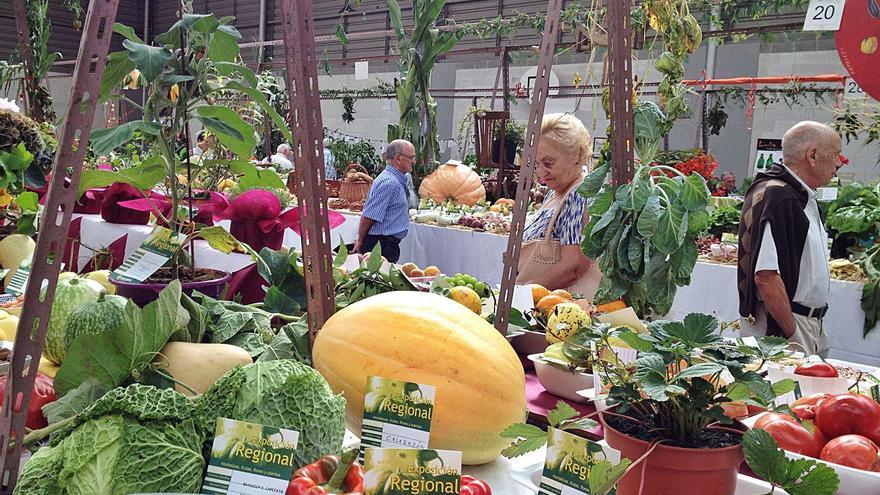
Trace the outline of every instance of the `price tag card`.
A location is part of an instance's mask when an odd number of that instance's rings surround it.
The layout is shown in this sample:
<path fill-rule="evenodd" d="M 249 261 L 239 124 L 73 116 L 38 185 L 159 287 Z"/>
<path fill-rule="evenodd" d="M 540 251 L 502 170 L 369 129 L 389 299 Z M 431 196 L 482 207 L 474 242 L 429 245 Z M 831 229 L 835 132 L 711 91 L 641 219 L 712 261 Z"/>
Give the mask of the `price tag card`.
<path fill-rule="evenodd" d="M 111 273 L 112 278 L 126 282 L 143 282 L 160 268 L 165 265 L 180 248 L 185 238 L 183 234 L 175 233 L 164 227 L 156 226 L 141 246 L 136 249 L 121 266 Z"/>
<path fill-rule="evenodd" d="M 211 453 L 211 458 L 201 492 L 205 494 L 254 495 L 274 494 L 283 495 L 286 490 L 295 466 L 294 455 L 297 447 L 299 432 L 224 418 L 218 418 Z"/>
<path fill-rule="evenodd" d="M 811 0 L 807 12 L 803 28 L 804 31 L 835 31 L 839 30 L 842 18 L 845 2 L 845 0 Z"/>
<path fill-rule="evenodd" d="M 368 377 L 365 395 L 364 413 L 361 440 L 361 459 L 366 447 L 385 447 L 428 448 L 435 397 L 435 386 L 402 381 L 381 377 Z"/>
<path fill-rule="evenodd" d="M 25 292 L 31 271 L 31 260 L 24 260 L 15 272 L 5 290 L 6 293 L 15 296 L 21 295 Z"/>
<path fill-rule="evenodd" d="M 605 452 L 602 446 L 596 443 L 561 430 L 550 427 L 548 431 L 547 452 L 539 488 L 538 495 L 578 495 L 605 494 L 611 489 L 630 463 L 627 459 L 618 464 L 612 464 L 605 456 Z"/>
<path fill-rule="evenodd" d="M 460 495 L 461 464 L 462 460 L 461 452 L 455 451 L 420 449 L 368 448 L 365 453 L 364 470 L 364 495 Z"/>

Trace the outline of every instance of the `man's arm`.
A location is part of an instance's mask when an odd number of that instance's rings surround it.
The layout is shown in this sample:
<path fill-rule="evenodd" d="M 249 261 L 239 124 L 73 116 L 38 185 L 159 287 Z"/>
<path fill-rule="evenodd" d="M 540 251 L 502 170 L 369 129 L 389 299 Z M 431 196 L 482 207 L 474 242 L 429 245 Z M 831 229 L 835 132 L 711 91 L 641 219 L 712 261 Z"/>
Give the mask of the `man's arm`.
<path fill-rule="evenodd" d="M 359 224 L 357 241 L 355 243 L 353 250 L 354 253 L 360 253 L 360 248 L 371 227 L 375 221 L 372 219 L 362 214 Z"/>
<path fill-rule="evenodd" d="M 786 338 L 790 338 L 795 332 L 796 326 L 788 296 L 783 280 L 778 272 L 769 270 L 760 270 L 755 273 L 755 283 L 765 307 L 770 316 L 777 322 Z"/>

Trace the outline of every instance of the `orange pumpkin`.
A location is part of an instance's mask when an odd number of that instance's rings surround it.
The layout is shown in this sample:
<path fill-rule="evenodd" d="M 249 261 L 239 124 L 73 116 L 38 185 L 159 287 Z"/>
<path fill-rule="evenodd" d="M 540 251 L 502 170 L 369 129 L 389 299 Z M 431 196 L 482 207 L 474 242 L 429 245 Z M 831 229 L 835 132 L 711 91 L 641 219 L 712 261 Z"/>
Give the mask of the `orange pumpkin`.
<path fill-rule="evenodd" d="M 465 204 L 471 206 L 486 198 L 486 192 L 479 175 L 469 167 L 457 161 L 452 160 L 440 166 L 432 173 L 423 179 L 419 188 L 419 197 L 425 199 L 429 198 L 438 203 L 444 203 L 451 199 L 456 205 Z"/>
<path fill-rule="evenodd" d="M 508 198 L 500 198 L 494 202 L 495 205 L 509 205 L 512 207 L 515 203 L 516 202 L 512 199 Z"/>

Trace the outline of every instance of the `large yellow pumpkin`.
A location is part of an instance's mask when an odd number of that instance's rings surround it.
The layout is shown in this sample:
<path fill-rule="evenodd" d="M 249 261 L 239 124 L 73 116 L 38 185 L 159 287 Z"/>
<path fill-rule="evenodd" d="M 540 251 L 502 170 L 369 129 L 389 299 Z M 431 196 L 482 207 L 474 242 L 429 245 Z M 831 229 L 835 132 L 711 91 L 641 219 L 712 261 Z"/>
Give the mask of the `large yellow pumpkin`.
<path fill-rule="evenodd" d="M 474 170 L 458 161 L 452 160 L 440 166 L 433 172 L 422 180 L 419 190 L 419 196 L 423 199 L 431 199 L 438 203 L 444 203 L 451 199 L 456 205 L 465 204 L 471 206 L 486 198 L 486 192 L 479 175 Z"/>
<path fill-rule="evenodd" d="M 494 327 L 459 303 L 439 295 L 419 292 L 390 292 L 364 299 L 337 312 L 325 324 L 315 339 L 313 351 L 314 365 L 336 393 L 342 393 L 346 399 L 346 424 L 355 434 L 360 434 L 364 404 L 364 395 L 368 376 L 378 376 L 436 386 L 435 406 L 429 444 L 430 448 L 462 451 L 464 464 L 481 464 L 495 460 L 511 441 L 498 436 L 507 426 L 524 420 L 526 412 L 524 371 L 520 361 L 508 342 Z"/>

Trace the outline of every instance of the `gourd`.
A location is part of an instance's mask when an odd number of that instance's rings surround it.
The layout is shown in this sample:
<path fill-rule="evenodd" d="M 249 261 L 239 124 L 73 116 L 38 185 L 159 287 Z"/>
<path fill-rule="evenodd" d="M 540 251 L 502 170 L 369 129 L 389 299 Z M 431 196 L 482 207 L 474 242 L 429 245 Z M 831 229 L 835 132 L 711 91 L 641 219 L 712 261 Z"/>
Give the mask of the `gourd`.
<path fill-rule="evenodd" d="M 210 388 L 218 379 L 235 366 L 253 364 L 250 354 L 242 348 L 234 345 L 178 342 L 168 342 L 161 350 L 154 362 L 163 370 L 170 374 L 176 381 L 186 385 L 198 394 L 202 394 Z M 178 392 L 188 396 L 193 396 L 193 392 L 177 383 L 175 387 Z"/>
<path fill-rule="evenodd" d="M 102 285 L 108 294 L 112 295 L 116 294 L 116 286 L 109 282 L 110 270 L 97 270 L 83 275 L 83 278 L 96 281 Z"/>
<path fill-rule="evenodd" d="M 23 260 L 30 260 L 35 249 L 36 245 L 33 239 L 27 236 L 19 234 L 14 234 L 8 236 L 0 241 L 0 267 L 10 270 L 6 276 L 4 282 L 4 286 L 8 285 L 14 273 Z"/>
<path fill-rule="evenodd" d="M 88 302 L 96 301 L 104 288 L 97 282 L 90 280 L 74 277 L 58 282 L 52 307 L 51 315 L 48 324 L 44 354 L 51 361 L 60 365 L 65 355 L 65 349 L 64 345 L 67 320 L 73 311 Z"/>
<path fill-rule="evenodd" d="M 459 219 L 461 218 L 461 214 L 447 213 L 443 213 L 438 217 L 437 223 L 441 225 L 453 225 L 457 224 Z"/>
<path fill-rule="evenodd" d="M 77 308 L 70 314 L 66 324 L 63 338 L 65 353 L 67 352 L 75 339 L 83 335 L 94 335 L 112 331 L 122 324 L 124 316 L 124 310 L 128 300 L 124 297 L 115 295 L 107 295 L 102 291 L 96 301 L 86 303 Z"/>
<path fill-rule="evenodd" d="M 526 414 L 524 370 L 520 361 L 508 342 L 494 327 L 459 303 L 436 294 L 406 291 L 385 293 L 364 299 L 337 312 L 327 321 L 315 339 L 313 351 L 313 364 L 336 393 L 346 396 L 346 425 L 359 435 L 363 414 L 365 386 L 370 375 L 436 386 L 436 397 L 429 448 L 462 451 L 464 464 L 481 464 L 495 460 L 510 442 L 499 435 L 510 424 L 522 421 Z"/>
<path fill-rule="evenodd" d="M 440 166 L 433 172 L 422 180 L 419 190 L 419 198 L 429 198 L 438 203 L 443 203 L 451 199 L 456 205 L 465 204 L 471 206 L 486 198 L 486 192 L 479 175 L 474 170 L 458 161 L 450 161 Z"/>
<path fill-rule="evenodd" d="M 6 311 L 0 310 L 0 334 L 2 334 L 1 340 L 14 342 L 17 334 L 17 328 L 19 321 L 18 317 L 10 314 Z"/>

